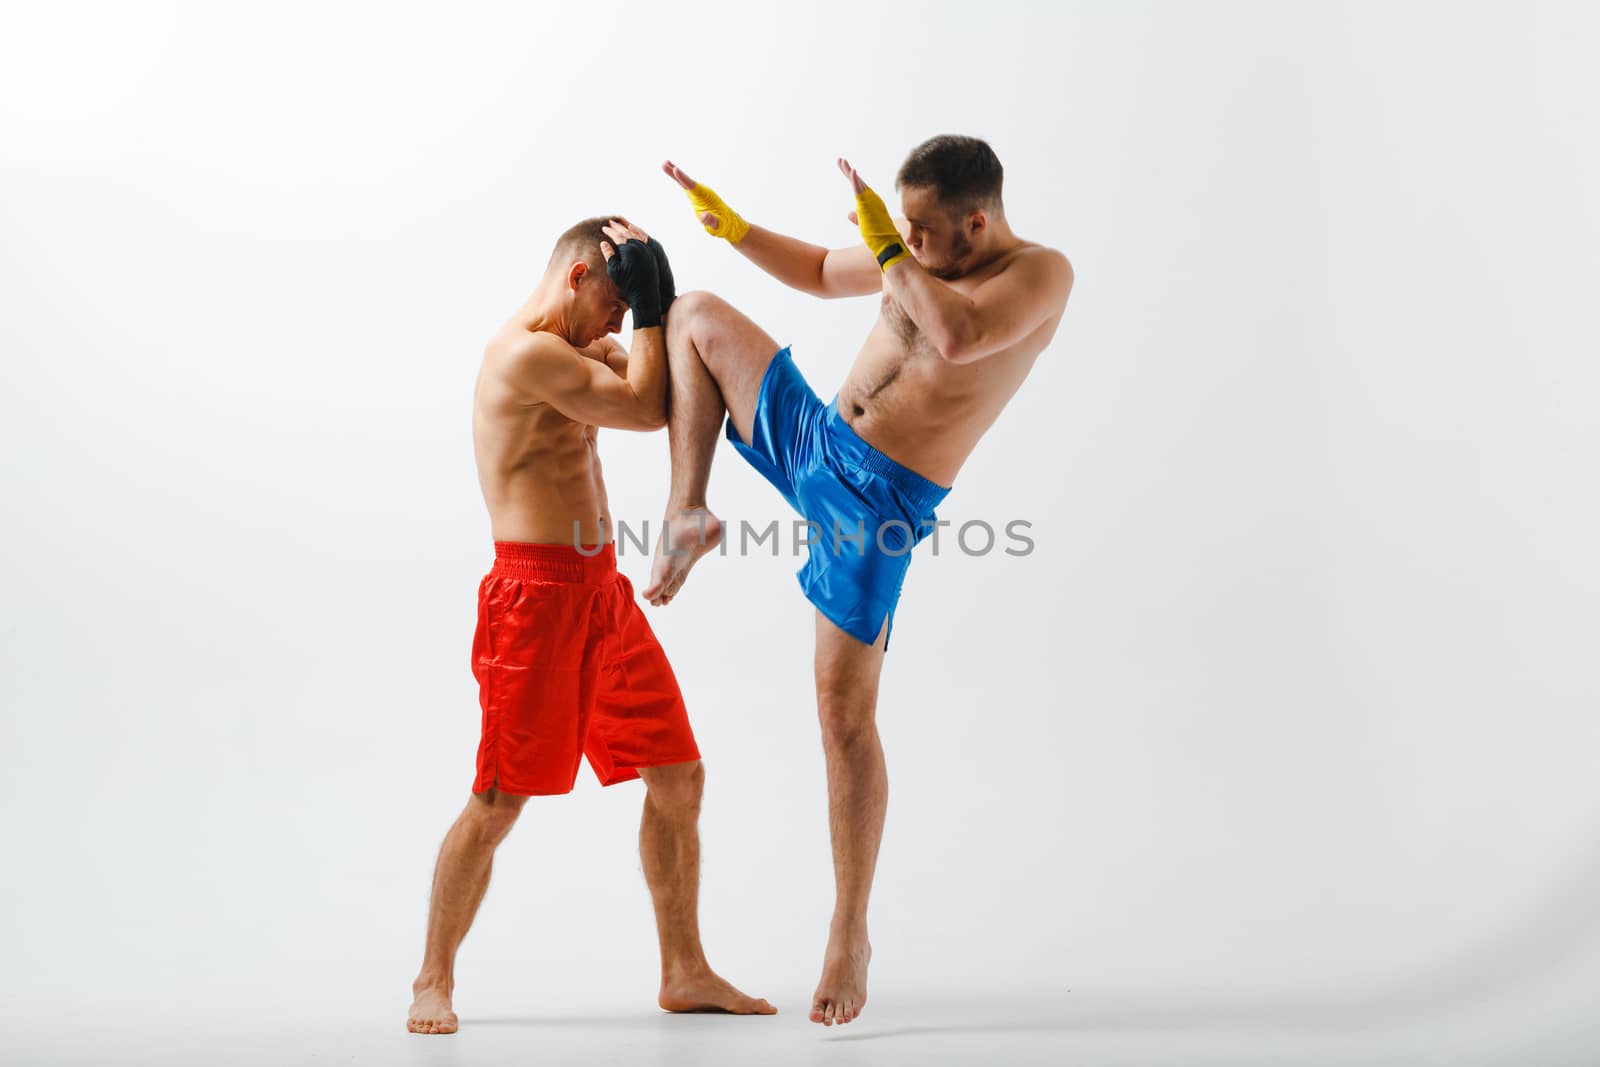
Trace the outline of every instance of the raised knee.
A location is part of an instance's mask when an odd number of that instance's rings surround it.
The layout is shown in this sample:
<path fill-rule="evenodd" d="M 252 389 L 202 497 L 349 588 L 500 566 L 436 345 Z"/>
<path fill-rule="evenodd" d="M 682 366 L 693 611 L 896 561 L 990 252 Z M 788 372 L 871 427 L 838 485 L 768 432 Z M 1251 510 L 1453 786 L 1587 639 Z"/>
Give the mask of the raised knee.
<path fill-rule="evenodd" d="M 714 319 L 728 307 L 725 301 L 711 292 L 703 290 L 695 290 L 678 295 L 672 304 L 667 317 L 667 328 L 669 335 L 682 334 Z"/>
<path fill-rule="evenodd" d="M 715 307 L 724 303 L 721 299 L 709 291 L 701 290 L 694 290 L 678 295 L 670 307 L 669 319 L 677 317 L 686 320 L 696 317 Z"/>

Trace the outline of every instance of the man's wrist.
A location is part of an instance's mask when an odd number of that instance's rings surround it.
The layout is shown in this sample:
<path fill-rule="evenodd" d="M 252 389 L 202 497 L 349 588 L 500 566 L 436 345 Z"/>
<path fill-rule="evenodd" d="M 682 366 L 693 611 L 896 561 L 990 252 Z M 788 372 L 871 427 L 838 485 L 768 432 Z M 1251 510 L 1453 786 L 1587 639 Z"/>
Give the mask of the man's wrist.
<path fill-rule="evenodd" d="M 657 289 L 659 296 L 660 309 L 663 320 L 676 296 L 675 283 L 670 265 L 661 242 L 652 237 L 647 241 L 647 247 L 651 252 L 656 265 L 658 282 Z"/>
<path fill-rule="evenodd" d="M 895 241 L 884 246 L 875 256 L 876 261 L 882 273 L 886 274 L 893 269 L 908 261 L 912 258 L 909 252 L 901 242 Z"/>

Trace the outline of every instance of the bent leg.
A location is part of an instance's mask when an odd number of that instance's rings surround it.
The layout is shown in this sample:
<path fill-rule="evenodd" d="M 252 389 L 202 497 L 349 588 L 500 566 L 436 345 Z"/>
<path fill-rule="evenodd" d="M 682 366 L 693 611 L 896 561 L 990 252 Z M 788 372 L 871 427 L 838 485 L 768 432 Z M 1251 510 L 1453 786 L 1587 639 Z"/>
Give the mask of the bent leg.
<path fill-rule="evenodd" d="M 697 825 L 704 780 L 703 763 L 696 761 L 639 769 L 647 787 L 640 833 L 640 854 L 655 909 L 662 964 L 662 978 L 658 1002 L 664 1010 L 679 1012 L 726 1012 L 738 1014 L 774 1014 L 777 1010 L 765 1000 L 748 997 L 713 972 L 703 951 L 698 924 L 699 841 Z"/>
<path fill-rule="evenodd" d="M 452 1009 L 453 967 L 458 949 L 485 894 L 490 877 L 494 851 L 512 828 L 527 798 L 490 790 L 474 795 L 447 834 L 439 852 L 433 881 L 423 964 L 413 985 L 414 1001 L 409 1013 L 407 1027 L 413 1033 L 444 1034 L 456 1032 L 458 1020 Z"/>
<path fill-rule="evenodd" d="M 651 582 L 641 593 L 651 604 L 665 605 L 677 594 L 694 563 L 720 541 L 721 525 L 706 503 L 709 475 L 724 416 L 728 415 L 743 440 L 750 441 L 761 382 L 778 346 L 768 334 L 721 298 L 703 291 L 683 294 L 673 304 L 666 324 L 669 371 L 668 427 L 671 462 L 671 482 L 662 535 L 652 565 Z"/>
<path fill-rule="evenodd" d="M 817 617 L 815 672 L 819 716 L 828 777 L 829 822 L 836 882 L 836 901 L 822 973 L 810 1014 L 811 1021 L 827 1024 L 852 1022 L 865 1004 L 867 969 L 871 953 L 867 929 L 867 908 L 886 812 L 888 788 L 885 759 L 874 719 L 886 640 L 887 620 L 875 643 L 868 646 L 839 628 L 819 611 Z"/>
<path fill-rule="evenodd" d="M 666 330 L 670 375 L 669 435 L 673 435 L 674 494 L 704 501 L 706 479 L 703 473 L 710 469 L 710 448 L 704 451 L 703 463 L 678 463 L 681 442 L 684 459 L 702 458 L 688 447 L 708 440 L 712 446 L 720 434 L 722 413 L 728 413 L 743 441 L 751 439 L 756 404 L 765 370 L 779 347 L 770 335 L 724 300 L 708 292 L 696 291 L 680 296 L 672 306 Z"/>

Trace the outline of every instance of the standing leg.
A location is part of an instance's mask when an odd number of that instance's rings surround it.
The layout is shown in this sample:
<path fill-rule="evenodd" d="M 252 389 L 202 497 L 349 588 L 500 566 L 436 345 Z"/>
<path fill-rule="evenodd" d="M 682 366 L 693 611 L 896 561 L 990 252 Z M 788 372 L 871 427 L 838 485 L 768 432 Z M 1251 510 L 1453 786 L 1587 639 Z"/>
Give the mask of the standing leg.
<path fill-rule="evenodd" d="M 724 414 L 730 416 L 742 439 L 749 442 L 762 378 L 778 346 L 770 336 L 726 302 L 704 291 L 682 294 L 673 304 L 666 324 L 669 371 L 668 427 L 671 462 L 671 484 L 662 533 L 652 565 L 651 580 L 641 595 L 652 604 L 665 605 L 677 594 L 694 563 L 721 540 L 721 523 L 706 504 L 708 480 Z"/>
<path fill-rule="evenodd" d="M 815 674 L 818 708 L 828 778 L 829 818 L 836 886 L 836 900 L 821 977 L 810 1013 L 810 1020 L 828 1025 L 853 1021 L 865 1004 L 867 970 L 871 954 L 867 928 L 867 908 L 886 812 L 888 789 L 885 759 L 874 719 L 885 646 L 885 631 L 871 647 L 847 634 L 818 611 L 816 639 Z"/>
<path fill-rule="evenodd" d="M 420 973 L 413 983 L 414 1000 L 409 1013 L 407 1028 L 413 1033 L 444 1034 L 456 1032 L 458 1021 L 451 1004 L 454 983 L 453 968 L 457 951 L 469 928 L 488 886 L 494 852 L 513 826 L 527 798 L 491 790 L 474 795 L 447 834 L 439 852 L 433 882 L 424 957 Z"/>
<path fill-rule="evenodd" d="M 704 779 L 703 763 L 694 761 L 640 770 L 647 787 L 640 834 L 640 852 L 655 911 L 661 955 L 662 977 L 658 1002 L 664 1010 L 676 1012 L 718 1011 L 739 1014 L 776 1014 L 776 1009 L 765 1000 L 748 997 L 717 975 L 709 965 L 701 943 L 698 924 L 699 844 L 697 825 Z"/>

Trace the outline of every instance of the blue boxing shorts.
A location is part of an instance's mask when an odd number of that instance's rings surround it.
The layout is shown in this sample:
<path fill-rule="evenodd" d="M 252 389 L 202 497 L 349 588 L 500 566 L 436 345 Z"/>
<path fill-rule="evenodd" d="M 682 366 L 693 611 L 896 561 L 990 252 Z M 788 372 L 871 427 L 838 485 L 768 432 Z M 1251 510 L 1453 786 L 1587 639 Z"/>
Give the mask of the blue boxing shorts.
<path fill-rule="evenodd" d="M 913 547 L 934 530 L 935 507 L 950 491 L 882 454 L 862 439 L 838 413 L 836 399 L 824 406 L 795 365 L 788 346 L 776 352 L 765 372 L 758 395 L 751 442 L 741 441 L 730 417 L 725 434 L 739 453 L 768 480 L 811 526 L 807 562 L 796 574 L 805 596 L 834 624 L 864 643 L 874 644 L 887 619 L 890 630 Z"/>

